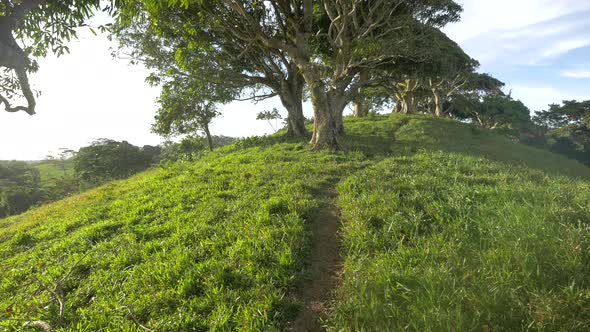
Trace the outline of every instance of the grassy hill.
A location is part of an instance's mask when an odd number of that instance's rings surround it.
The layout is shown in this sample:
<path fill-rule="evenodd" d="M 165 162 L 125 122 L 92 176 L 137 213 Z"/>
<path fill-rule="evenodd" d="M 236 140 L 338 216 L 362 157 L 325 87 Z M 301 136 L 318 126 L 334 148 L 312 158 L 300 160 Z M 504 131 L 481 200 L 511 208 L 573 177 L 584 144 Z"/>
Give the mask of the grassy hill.
<path fill-rule="evenodd" d="M 369 119 L 347 119 L 344 153 L 310 152 L 305 141 L 285 141 L 277 137 L 244 140 L 207 155 L 199 161 L 161 167 L 7 219 L 0 220 L 0 327 L 18 331 L 26 321 L 43 320 L 58 330 L 123 330 L 127 331 L 228 330 L 281 330 L 296 325 L 312 301 L 323 300 L 324 304 L 313 310 L 330 330 L 417 330 L 421 331 L 590 330 L 590 168 L 559 156 L 512 142 L 507 139 L 451 120 L 399 115 Z M 317 283 L 322 274 L 335 273 L 330 267 L 322 269 L 322 265 L 341 266 L 336 283 Z M 341 242 L 340 252 L 324 260 L 325 243 Z M 322 231 L 322 224 L 337 217 L 338 234 Z"/>
<path fill-rule="evenodd" d="M 48 183 L 53 179 L 60 178 L 64 176 L 70 176 L 74 174 L 74 163 L 72 159 L 63 161 L 59 160 L 45 160 L 32 164 L 39 170 L 40 178 L 42 185 L 46 185 Z"/>

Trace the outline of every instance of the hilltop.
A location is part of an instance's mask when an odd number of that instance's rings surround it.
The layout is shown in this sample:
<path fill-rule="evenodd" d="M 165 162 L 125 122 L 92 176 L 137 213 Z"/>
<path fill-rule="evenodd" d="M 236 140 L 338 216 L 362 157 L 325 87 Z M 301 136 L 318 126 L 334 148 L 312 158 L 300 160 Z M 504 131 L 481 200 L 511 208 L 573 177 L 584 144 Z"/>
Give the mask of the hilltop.
<path fill-rule="evenodd" d="M 590 168 L 549 152 L 522 145 L 474 126 L 428 116 L 398 115 L 345 120 L 344 152 L 311 151 L 306 141 L 285 139 L 279 136 L 246 139 L 205 155 L 201 160 L 166 165 L 0 221 L 0 327 L 18 331 L 26 321 L 43 320 L 57 330 L 226 330 L 282 330 L 290 328 L 324 326 L 331 330 L 404 330 L 433 331 L 554 330 L 585 331 L 590 329 L 590 249 Z"/>

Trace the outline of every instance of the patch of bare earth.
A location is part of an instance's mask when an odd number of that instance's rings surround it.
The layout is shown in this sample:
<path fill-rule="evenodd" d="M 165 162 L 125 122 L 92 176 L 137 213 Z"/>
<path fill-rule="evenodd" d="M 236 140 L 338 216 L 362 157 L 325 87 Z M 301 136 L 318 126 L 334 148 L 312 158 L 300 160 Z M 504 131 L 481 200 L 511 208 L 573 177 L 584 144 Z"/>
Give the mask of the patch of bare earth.
<path fill-rule="evenodd" d="M 326 314 L 333 289 L 336 287 L 341 266 L 339 229 L 340 225 L 340 211 L 336 203 L 337 193 L 335 189 L 331 188 L 322 191 L 321 193 L 324 204 L 316 220 L 312 226 L 312 248 L 308 278 L 296 295 L 304 304 L 304 308 L 290 325 L 287 331 L 326 331 L 321 324 L 320 318 Z"/>

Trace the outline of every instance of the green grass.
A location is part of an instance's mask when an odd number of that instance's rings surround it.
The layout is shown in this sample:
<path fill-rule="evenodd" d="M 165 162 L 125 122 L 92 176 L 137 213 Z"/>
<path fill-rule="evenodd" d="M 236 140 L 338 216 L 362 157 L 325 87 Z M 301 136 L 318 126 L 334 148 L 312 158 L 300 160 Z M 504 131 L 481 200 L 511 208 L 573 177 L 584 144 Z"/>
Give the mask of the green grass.
<path fill-rule="evenodd" d="M 52 179 L 56 179 L 60 178 L 64 176 L 72 176 L 74 173 L 74 164 L 72 159 L 63 162 L 59 160 L 42 161 L 32 165 L 39 170 L 40 179 L 42 185 L 47 185 Z M 64 166 L 65 168 L 65 175 L 64 172 Z"/>
<path fill-rule="evenodd" d="M 10 308 L 10 319 L 1 324 L 10 329 L 18 329 L 23 320 L 40 319 L 61 327 L 93 331 L 103 328 L 118 330 L 141 330 L 128 313 L 128 307 L 138 322 L 157 330 L 205 330 L 209 328 L 245 330 L 280 329 L 298 303 L 288 296 L 288 290 L 296 285 L 307 244 L 307 224 L 317 207 L 313 194 L 327 181 L 336 167 L 336 157 L 325 153 L 310 154 L 298 143 L 213 154 L 193 164 L 178 164 L 144 173 L 124 181 L 115 182 L 92 191 L 0 222 L 0 299 L 2 308 Z M 52 293 L 58 282 L 63 293 L 59 296 L 65 307 L 60 319 L 59 302 Z"/>
<path fill-rule="evenodd" d="M 339 184 L 340 200 L 344 220 L 342 231 L 345 254 L 343 279 L 335 303 L 335 311 L 329 321 L 334 330 L 367 331 L 503 331 L 510 330 L 589 331 L 590 326 L 590 186 L 587 168 L 544 152 L 514 144 L 501 137 L 450 122 L 421 118 L 398 118 L 406 124 L 395 132 L 396 139 L 391 147 L 392 155 L 345 179 Z M 373 123 L 374 134 L 384 131 Z M 367 131 L 363 124 L 358 131 Z"/>
<path fill-rule="evenodd" d="M 17 331 L 26 320 L 41 319 L 59 330 L 111 330 L 142 331 L 140 324 L 155 330 L 282 330 L 301 306 L 293 295 L 303 279 L 310 246 L 310 228 L 316 220 L 322 187 L 337 186 L 343 215 L 342 229 L 344 272 L 326 323 L 333 330 L 499 331 L 504 330 L 588 330 L 590 326 L 589 247 L 590 169 L 574 161 L 515 143 L 468 125 L 422 116 L 398 116 L 346 120 L 345 153 L 310 152 L 305 142 L 277 138 L 249 139 L 209 154 L 199 161 L 169 165 L 0 221 L 0 327 Z"/>

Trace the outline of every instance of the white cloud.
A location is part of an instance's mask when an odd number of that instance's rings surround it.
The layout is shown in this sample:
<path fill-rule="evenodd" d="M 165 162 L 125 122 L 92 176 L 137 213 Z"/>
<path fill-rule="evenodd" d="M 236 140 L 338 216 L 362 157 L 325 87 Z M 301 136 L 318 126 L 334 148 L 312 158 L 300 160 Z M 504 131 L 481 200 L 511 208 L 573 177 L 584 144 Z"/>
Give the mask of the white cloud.
<path fill-rule="evenodd" d="M 571 100 L 575 99 L 579 100 L 583 100 L 584 96 L 577 95 L 570 92 L 562 91 L 556 88 L 547 86 L 540 86 L 536 87 L 516 85 L 510 87 L 513 99 L 521 100 L 532 112 L 537 111 L 546 110 L 550 104 L 559 103 L 565 100 Z"/>
<path fill-rule="evenodd" d="M 565 77 L 582 79 L 585 78 L 590 78 L 590 70 L 569 70 L 561 72 L 561 76 Z"/>
<path fill-rule="evenodd" d="M 521 29 L 528 26 L 558 18 L 569 14 L 576 13 L 586 10 L 590 10 L 590 2 L 583 0 L 516 0 L 495 0 L 491 1 L 487 0 L 458 0 L 463 5 L 464 9 L 461 21 L 458 23 L 452 24 L 445 28 L 450 37 L 461 43 L 493 31 L 509 31 Z"/>
<path fill-rule="evenodd" d="M 547 58 L 548 57 L 556 57 L 568 53 L 573 50 L 581 48 L 590 45 L 590 38 L 585 38 L 579 39 L 575 38 L 570 40 L 559 41 L 554 44 L 549 46 L 543 53 L 543 57 Z"/>
<path fill-rule="evenodd" d="M 588 20 L 590 13 L 590 1 L 568 0 L 555 1 L 551 0 L 506 0 L 488 1 L 466 0 L 463 20 L 446 28 L 446 32 L 450 37 L 459 42 L 466 51 L 481 62 L 484 66 L 496 64 L 509 65 L 535 65 L 544 64 L 572 51 L 590 45 L 590 32 Z"/>

